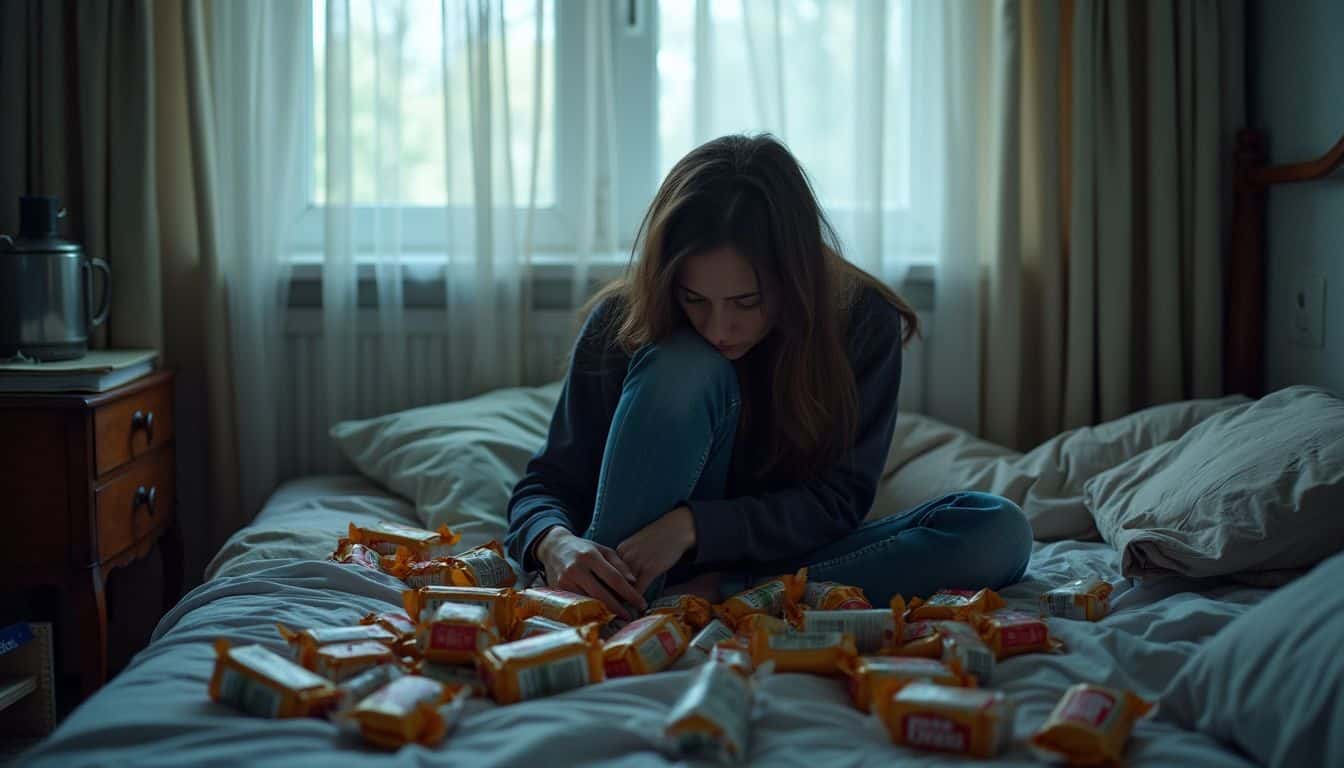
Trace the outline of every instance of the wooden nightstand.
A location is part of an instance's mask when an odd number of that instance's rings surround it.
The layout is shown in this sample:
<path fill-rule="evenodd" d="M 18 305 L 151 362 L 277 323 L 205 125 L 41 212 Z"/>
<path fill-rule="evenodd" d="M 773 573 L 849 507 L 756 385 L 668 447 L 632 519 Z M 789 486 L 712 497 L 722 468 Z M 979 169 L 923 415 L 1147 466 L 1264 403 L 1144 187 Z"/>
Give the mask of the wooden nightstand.
<path fill-rule="evenodd" d="M 163 609 L 169 609 L 181 593 L 183 547 L 176 514 L 174 454 L 173 373 L 161 370 L 105 393 L 0 394 L 0 508 L 5 530 L 0 537 L 0 584 L 9 590 L 56 586 L 74 616 L 73 643 L 61 643 L 74 650 L 75 659 L 66 658 L 66 668 L 78 670 L 83 697 L 104 684 L 107 672 L 107 611 L 105 587 L 110 571 L 147 555 L 160 539 L 164 570 Z"/>

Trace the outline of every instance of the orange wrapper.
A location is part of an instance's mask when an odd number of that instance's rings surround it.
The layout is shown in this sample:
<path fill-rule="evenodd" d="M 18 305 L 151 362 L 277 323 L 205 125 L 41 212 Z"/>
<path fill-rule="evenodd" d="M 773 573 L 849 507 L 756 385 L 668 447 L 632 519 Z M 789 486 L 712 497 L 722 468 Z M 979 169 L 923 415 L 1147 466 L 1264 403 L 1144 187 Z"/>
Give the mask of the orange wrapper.
<path fill-rule="evenodd" d="M 662 597 L 651 603 L 646 614 L 657 614 L 664 613 L 673 615 L 693 630 L 698 631 L 708 624 L 713 617 L 712 606 L 708 601 L 695 595 L 683 594 Z"/>
<path fill-rule="evenodd" d="M 879 713 L 894 743 L 903 746 L 962 754 L 985 758 L 998 754 L 1010 740 L 1012 731 L 1012 711 L 1010 702 L 1003 693 L 989 690 L 953 687 L 926 683 L 912 683 L 905 686 L 892 697 L 884 712 Z"/>
<path fill-rule="evenodd" d="M 902 642 L 890 648 L 882 650 L 883 655 L 937 659 L 941 658 L 943 652 L 941 635 L 936 622 L 928 621 L 911 621 L 904 624 L 902 632 Z"/>
<path fill-rule="evenodd" d="M 1098 621 L 1109 613 L 1112 585 L 1099 579 L 1092 578 L 1076 580 L 1042 594 L 1040 598 L 1040 615 L 1077 620 Z"/>
<path fill-rule="evenodd" d="M 983 640 L 974 628 L 965 623 L 950 621 L 936 622 L 942 648 L 941 658 L 945 662 L 955 662 L 977 679 L 980 684 L 987 684 L 992 680 L 996 664 L 996 654 Z"/>
<path fill-rule="evenodd" d="M 431 663 L 425 662 L 420 667 L 417 673 L 446 684 L 453 688 L 466 687 L 474 696 L 487 696 L 488 692 L 475 666 L 452 665 Z"/>
<path fill-rule="evenodd" d="M 677 617 L 666 614 L 654 614 L 636 620 L 628 624 L 606 641 L 604 649 L 604 669 L 606 678 L 656 673 L 665 670 L 685 652 L 690 640 L 690 631 Z"/>
<path fill-rule="evenodd" d="M 839 675 L 853 662 L 857 655 L 852 638 L 840 632 L 803 632 L 771 634 L 758 629 L 750 641 L 750 651 L 754 667 L 759 667 L 767 661 L 774 660 L 776 672 L 799 672 L 824 675 Z"/>
<path fill-rule="evenodd" d="M 473 664 L 479 653 L 500 640 L 488 607 L 478 604 L 445 603 L 438 606 L 428 621 L 422 621 L 417 629 L 416 646 L 419 656 L 429 662 L 444 664 Z"/>
<path fill-rule="evenodd" d="M 357 723 L 366 742 L 383 748 L 396 749 L 406 744 L 415 743 L 430 746 L 438 744 L 456 719 L 456 712 L 451 709 L 445 712 L 444 705 L 455 701 L 456 697 L 470 695 L 465 689 L 448 686 L 430 678 L 419 676 L 404 676 L 379 689 L 355 706 L 349 717 Z"/>
<path fill-rule="evenodd" d="M 806 586 L 807 568 L 802 568 L 794 575 L 781 575 L 750 588 L 730 597 L 717 607 L 731 620 L 729 623 L 735 626 L 746 616 L 754 614 L 763 614 L 779 618 L 784 617 L 788 609 L 802 599 Z"/>
<path fill-rule="evenodd" d="M 460 537 L 445 525 L 434 531 L 427 530 L 385 521 L 380 521 L 370 525 L 349 524 L 349 541 L 369 548 L 383 555 L 395 555 L 397 547 L 406 547 L 421 559 L 447 556 Z"/>
<path fill-rule="evenodd" d="M 792 631 L 793 627 L 786 620 L 763 614 L 750 614 L 743 617 L 736 623 L 735 628 L 736 635 L 742 640 L 744 644 L 749 643 L 751 637 L 759 631 L 771 634 L 778 634 Z"/>
<path fill-rule="evenodd" d="M 604 680 L 603 646 L 598 636 L 599 625 L 591 623 L 584 626 L 493 646 L 480 656 L 479 667 L 482 678 L 497 703 L 508 704 L 560 693 Z"/>
<path fill-rule="evenodd" d="M 857 610 L 873 608 L 860 588 L 832 582 L 812 582 L 807 584 L 801 601 L 805 607 L 815 610 Z"/>
<path fill-rule="evenodd" d="M 714 618 L 693 636 L 686 650 L 671 668 L 679 670 L 690 669 L 706 662 L 710 659 L 712 653 L 720 643 L 731 641 L 735 636 L 732 630 L 719 619 Z"/>
<path fill-rule="evenodd" d="M 336 709 L 338 714 L 347 712 L 360 702 L 377 690 L 407 674 L 398 664 L 382 664 L 366 670 L 336 685 L 340 695 Z"/>
<path fill-rule="evenodd" d="M 729 763 L 741 760 L 749 746 L 752 685 L 746 672 L 731 664 L 712 662 L 703 666 L 695 673 L 693 681 L 673 707 L 664 726 L 663 738 L 668 752 L 681 758 L 703 758 Z"/>
<path fill-rule="evenodd" d="M 930 659 L 875 656 L 861 657 L 846 671 L 849 677 L 849 689 L 854 705 L 864 712 L 875 711 L 882 712 L 893 695 L 908 684 L 922 682 L 959 687 L 976 687 L 976 682 L 974 678 L 964 673 L 956 662 L 948 664 Z"/>
<path fill-rule="evenodd" d="M 518 593 L 518 610 L 520 618 L 541 616 L 573 626 L 578 626 L 592 622 L 604 625 L 611 621 L 612 614 L 600 600 L 563 590 L 548 588 L 530 588 Z"/>
<path fill-rule="evenodd" d="M 382 556 L 374 550 L 361 544 L 354 543 L 349 538 L 340 538 L 336 549 L 330 559 L 343 564 L 353 564 L 376 570 L 382 570 Z"/>
<path fill-rule="evenodd" d="M 209 687 L 209 694 L 213 700 L 230 704 L 248 714 L 267 718 L 301 717 L 319 715 L 333 708 L 339 702 L 340 694 L 331 682 L 260 645 L 254 645 L 232 648 L 227 640 L 220 639 L 215 642 L 216 661 Z"/>
<path fill-rule="evenodd" d="M 290 644 L 293 657 L 301 665 L 309 669 L 313 667 L 315 655 L 319 647 L 339 643 L 351 643 L 365 641 L 375 641 L 389 647 L 395 646 L 399 638 L 391 632 L 378 625 L 361 625 L 346 627 L 335 627 L 313 628 L 300 631 L 294 631 L 277 622 L 278 633 Z"/>
<path fill-rule="evenodd" d="M 483 605 L 489 608 L 497 630 L 503 636 L 510 635 L 515 620 L 517 595 L 511 588 L 460 587 L 454 586 L 428 586 L 403 592 L 403 604 L 409 617 L 420 622 L 440 605 L 446 603 L 458 603 Z"/>
<path fill-rule="evenodd" d="M 750 652 L 734 644 L 725 642 L 717 645 L 710 652 L 708 662 L 726 664 L 735 668 L 744 674 L 751 674 L 755 668 Z"/>
<path fill-rule="evenodd" d="M 993 591 L 987 588 L 977 591 L 944 589 L 937 592 L 926 600 L 914 597 L 910 602 L 906 620 L 945 620 L 968 621 L 976 614 L 987 613 L 1005 606 L 1004 600 Z"/>
<path fill-rule="evenodd" d="M 1031 745 L 1041 756 L 1051 760 L 1063 760 L 1072 765 L 1114 765 L 1120 763 L 1126 743 L 1135 721 L 1151 711 L 1152 704 L 1129 692 L 1084 683 L 1072 686 L 1063 695 L 1043 725 L 1031 738 Z"/>
<path fill-rule="evenodd" d="M 893 598 L 890 609 L 807 610 L 800 612 L 797 626 L 805 632 L 836 631 L 845 633 L 853 637 L 858 653 L 877 653 L 883 649 L 895 646 L 898 638 L 903 638 L 905 603 L 899 595 Z"/>
<path fill-rule="evenodd" d="M 398 658 L 392 648 L 375 641 L 368 640 L 356 642 L 328 644 L 318 647 L 311 657 L 311 670 L 333 682 L 342 682 L 373 667 L 394 662 Z"/>
<path fill-rule="evenodd" d="M 1024 653 L 1056 651 L 1062 648 L 1062 643 L 1050 637 L 1046 622 L 1037 616 L 1026 612 L 1009 609 L 1003 609 L 979 616 L 977 624 L 979 632 L 986 645 L 1001 659 Z"/>
<path fill-rule="evenodd" d="M 511 640 L 519 640 L 550 632 L 567 630 L 572 628 L 570 625 L 540 616 L 533 616 L 518 622 Z"/>
<path fill-rule="evenodd" d="M 403 640 L 414 636 L 416 628 L 416 623 L 403 613 L 393 612 L 371 613 L 366 615 L 360 620 L 360 624 L 367 625 L 377 625 L 387 630 Z"/>
<path fill-rule="evenodd" d="M 422 559 L 408 547 L 399 547 L 390 564 L 385 559 L 384 566 L 387 572 L 404 581 L 411 587 L 440 586 L 506 587 L 514 584 L 517 578 L 497 542 L 492 540 L 486 544 L 449 557 Z"/>

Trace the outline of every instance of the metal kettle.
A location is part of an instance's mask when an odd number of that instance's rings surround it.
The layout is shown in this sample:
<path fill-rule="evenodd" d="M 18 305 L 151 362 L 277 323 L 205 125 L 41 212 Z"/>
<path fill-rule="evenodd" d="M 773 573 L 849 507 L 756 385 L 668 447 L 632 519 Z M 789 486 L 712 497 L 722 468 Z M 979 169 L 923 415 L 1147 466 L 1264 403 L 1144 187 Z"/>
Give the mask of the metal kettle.
<path fill-rule="evenodd" d="M 75 359 L 86 354 L 89 332 L 106 320 L 110 303 L 111 276 L 108 264 L 100 258 L 86 259 L 81 245 L 57 237 L 57 220 L 65 215 L 54 196 L 22 196 L 20 200 L 20 232 L 15 236 L 0 235 L 0 361 L 12 359 L 47 361 Z M 94 283 L 92 274 L 94 270 L 103 272 L 102 289 L 98 296 L 97 311 L 93 310 Z"/>

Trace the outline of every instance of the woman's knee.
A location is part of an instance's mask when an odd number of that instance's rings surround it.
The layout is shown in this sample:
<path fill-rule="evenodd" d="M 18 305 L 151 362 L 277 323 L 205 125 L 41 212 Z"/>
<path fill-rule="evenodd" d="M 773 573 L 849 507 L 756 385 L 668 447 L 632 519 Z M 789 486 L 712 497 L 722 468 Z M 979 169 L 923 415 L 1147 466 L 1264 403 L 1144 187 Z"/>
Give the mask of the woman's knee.
<path fill-rule="evenodd" d="M 660 341 L 642 347 L 632 356 L 627 381 L 654 395 L 661 401 L 669 403 L 678 400 L 688 400 L 709 394 L 722 399 L 726 403 L 736 403 L 739 397 L 737 375 L 732 363 L 692 330 L 686 329 L 677 332 Z"/>
<path fill-rule="evenodd" d="M 971 513 L 960 518 L 964 527 L 960 532 L 965 548 L 964 561 L 969 571 L 975 574 L 979 583 L 965 586 L 986 586 L 997 589 L 1019 581 L 1024 574 L 1031 555 L 1032 533 L 1030 525 L 1020 507 L 1009 499 L 993 494 L 978 492 L 963 492 L 949 497 L 949 503 Z"/>

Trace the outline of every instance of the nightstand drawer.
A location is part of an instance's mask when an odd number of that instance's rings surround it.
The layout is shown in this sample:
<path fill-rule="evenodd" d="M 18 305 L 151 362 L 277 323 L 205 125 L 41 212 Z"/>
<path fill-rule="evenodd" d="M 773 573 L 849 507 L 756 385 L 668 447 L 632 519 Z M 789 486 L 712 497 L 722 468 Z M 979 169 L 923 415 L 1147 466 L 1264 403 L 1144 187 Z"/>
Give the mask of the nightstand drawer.
<path fill-rule="evenodd" d="M 98 540 L 98 561 L 103 562 L 127 549 L 171 520 L 175 495 L 172 448 L 168 446 L 134 462 L 124 473 L 96 490 L 95 511 Z"/>
<path fill-rule="evenodd" d="M 94 435 L 96 474 L 100 477 L 130 461 L 173 439 L 173 426 L 171 380 L 160 384 L 98 407 L 94 410 Z"/>

